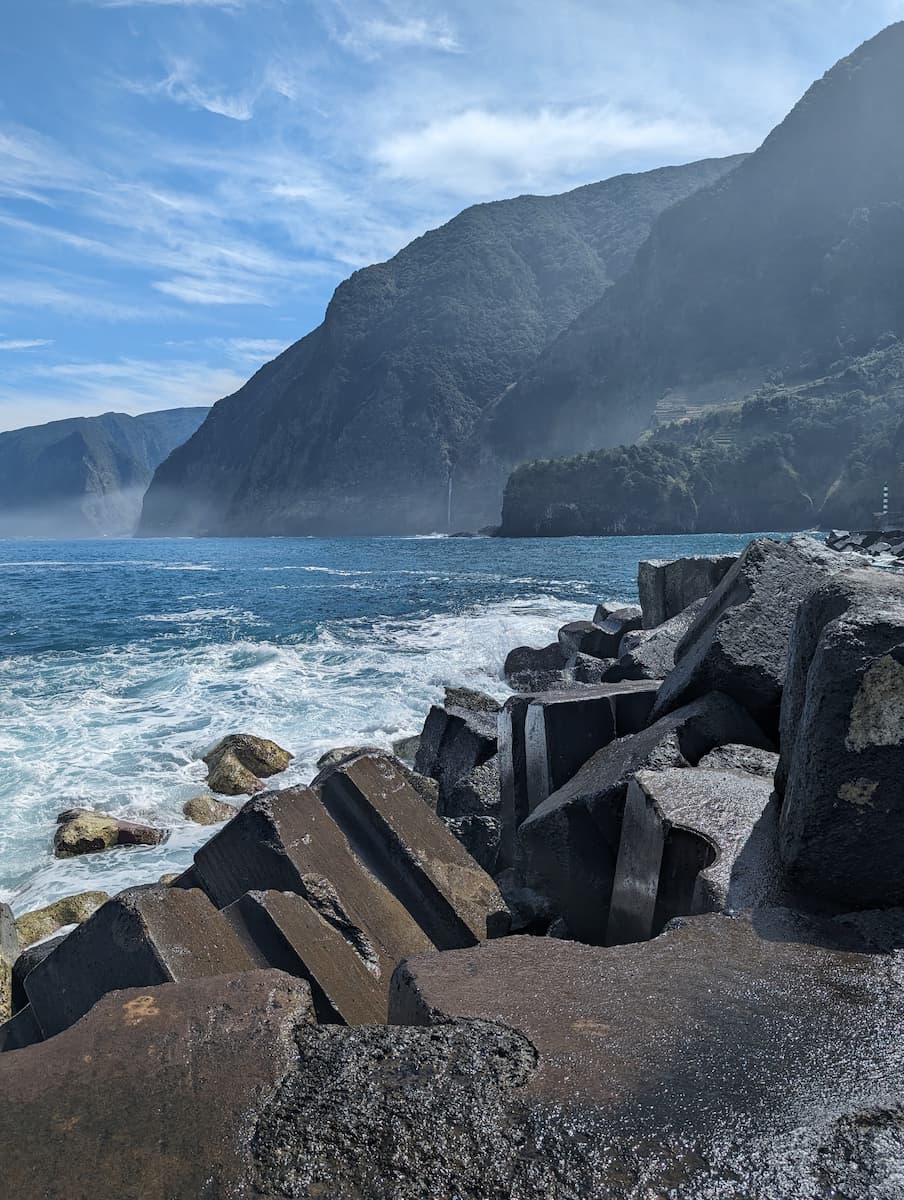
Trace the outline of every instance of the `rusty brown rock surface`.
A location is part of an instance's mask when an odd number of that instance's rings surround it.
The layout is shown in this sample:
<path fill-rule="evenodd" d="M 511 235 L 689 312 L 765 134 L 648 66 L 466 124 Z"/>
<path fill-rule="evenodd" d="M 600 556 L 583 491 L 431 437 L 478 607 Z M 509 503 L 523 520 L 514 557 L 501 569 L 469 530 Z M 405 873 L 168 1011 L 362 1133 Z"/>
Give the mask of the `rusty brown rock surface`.
<path fill-rule="evenodd" d="M 248 893 L 225 910 L 224 914 L 261 963 L 305 979 L 310 983 L 317 1019 L 326 1023 L 367 1024 L 386 1023 L 390 974 L 381 970 L 377 959 L 369 959 L 344 934 L 341 925 L 326 919 L 303 897 L 294 893 L 269 891 Z"/>
<path fill-rule="evenodd" d="M 64 939 L 55 950 L 29 973 L 24 984 L 31 1007 L 46 1038 L 61 1032 L 83 1016 L 107 992 L 129 987 L 150 986 L 208 976 L 231 974 L 254 969 L 255 964 L 227 921 L 200 890 L 183 890 L 159 885 L 128 889 L 99 908 L 95 914 Z"/>
<path fill-rule="evenodd" d="M 670 1131 L 705 1139 L 731 1126 L 752 1134 L 786 1123 L 788 1130 L 811 1120 L 814 1127 L 842 1099 L 875 1104 L 904 1099 L 904 967 L 890 955 L 853 952 L 866 947 L 847 927 L 774 909 L 758 912 L 752 920 L 712 915 L 680 921 L 653 942 L 609 948 L 521 936 L 407 961 L 397 971 L 391 992 L 390 1017 L 397 1023 L 430 1024 L 449 1018 L 473 1018 L 505 1024 L 527 1036 L 539 1054 L 539 1066 L 525 1090 L 556 1104 L 600 1107 L 638 1137 L 664 1138 Z"/>
<path fill-rule="evenodd" d="M 509 913 L 494 881 L 473 859 L 437 816 L 428 809 L 390 758 L 363 755 L 321 773 L 314 782 L 327 809 L 360 857 L 400 900 L 436 946 L 446 948 L 465 945 L 509 931 Z"/>
<path fill-rule="evenodd" d="M 337 925 L 366 961 L 373 963 L 386 982 L 397 964 L 406 955 L 428 951 L 434 945 L 413 916 L 373 872 L 329 814 L 315 791 L 309 788 L 293 788 L 278 792 L 263 793 L 244 804 L 238 815 L 198 851 L 187 879 L 176 884 L 201 887 L 219 908 L 225 908 L 250 891 L 289 891 L 303 896 L 326 919 Z M 419 809 L 432 816 L 419 797 Z"/>
<path fill-rule="evenodd" d="M 116 992 L 105 997 L 88 1016 L 53 1040 L 0 1056 L 0 1149 L 4 1195 L 17 1200 L 241 1200 L 252 1195 L 250 1143 L 256 1118 L 297 1058 L 295 1034 L 313 1018 L 308 984 L 275 971 L 258 971 L 233 977 L 200 979 L 180 984 Z"/>

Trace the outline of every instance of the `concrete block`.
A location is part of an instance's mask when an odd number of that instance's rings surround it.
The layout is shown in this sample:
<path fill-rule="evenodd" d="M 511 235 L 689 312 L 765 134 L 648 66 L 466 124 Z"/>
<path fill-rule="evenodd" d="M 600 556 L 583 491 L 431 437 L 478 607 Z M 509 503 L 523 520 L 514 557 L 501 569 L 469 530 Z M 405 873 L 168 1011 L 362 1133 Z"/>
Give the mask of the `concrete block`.
<path fill-rule="evenodd" d="M 496 885 L 436 816 L 423 804 L 391 761 L 364 755 L 320 774 L 315 781 L 325 806 L 361 859 L 404 905 L 437 948 L 452 948 L 508 932 L 509 914 Z"/>
<path fill-rule="evenodd" d="M 310 986 L 317 1020 L 326 1023 L 364 1024 L 386 1022 L 390 975 L 381 971 L 379 959 L 348 939 L 349 930 L 336 919 L 328 920 L 301 896 L 293 892 L 249 892 L 222 912 L 261 967 L 272 967 L 307 980 Z"/>
<path fill-rule="evenodd" d="M 46 1038 L 59 1033 L 83 1017 L 103 995 L 115 990 L 229 974 L 254 969 L 255 965 L 228 923 L 202 893 L 155 885 L 126 890 L 103 905 L 94 915 L 72 932 L 25 979 L 25 990 L 35 1017 Z"/>

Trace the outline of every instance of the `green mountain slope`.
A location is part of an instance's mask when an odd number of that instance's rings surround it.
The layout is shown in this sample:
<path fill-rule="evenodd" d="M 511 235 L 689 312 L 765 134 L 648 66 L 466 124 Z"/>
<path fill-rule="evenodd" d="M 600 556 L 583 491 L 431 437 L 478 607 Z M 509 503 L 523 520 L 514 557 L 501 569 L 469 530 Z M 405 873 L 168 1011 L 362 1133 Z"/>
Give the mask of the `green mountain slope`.
<path fill-rule="evenodd" d="M 724 532 L 821 527 L 867 528 L 873 523 L 885 482 L 890 485 L 893 507 L 904 510 L 904 343 L 889 333 L 869 355 L 838 360 L 824 377 L 791 388 L 775 378 L 746 402 L 718 408 L 697 417 L 667 424 L 639 444 L 524 465 L 513 473 L 505 490 L 502 531 L 509 536 Z"/>
<path fill-rule="evenodd" d="M 205 408 L 187 408 L 144 414 L 136 417 L 115 413 L 88 418 L 76 418 L 0 433 L 0 537 L 59 537 L 130 536 L 135 530 L 144 493 L 156 467 L 171 451 L 194 433 L 209 411 Z"/>
<path fill-rule="evenodd" d="M 741 160 L 736 157 L 620 177 L 555 197 L 523 197 L 468 209 L 446 225 L 419 238 L 390 261 L 357 272 L 337 289 L 322 325 L 261 370 L 240 391 L 218 403 L 198 433 L 159 468 L 146 497 L 140 530 L 144 534 L 360 533 L 429 531 L 446 527 L 450 476 L 453 490 L 453 521 L 466 528 L 497 519 L 504 473 L 496 462 L 476 472 L 471 439 L 488 405 L 515 381 L 549 343 L 626 270 L 660 212 L 723 175 Z"/>
<path fill-rule="evenodd" d="M 842 355 L 864 354 L 885 331 L 904 332 L 904 23 L 893 25 L 838 64 L 811 88 L 783 123 L 734 172 L 662 214 L 627 274 L 565 331 L 487 415 L 486 439 L 499 455 L 515 462 L 538 455 L 567 454 L 633 440 L 642 432 L 665 395 L 686 405 L 742 398 L 774 368 L 796 381 L 817 377 Z"/>

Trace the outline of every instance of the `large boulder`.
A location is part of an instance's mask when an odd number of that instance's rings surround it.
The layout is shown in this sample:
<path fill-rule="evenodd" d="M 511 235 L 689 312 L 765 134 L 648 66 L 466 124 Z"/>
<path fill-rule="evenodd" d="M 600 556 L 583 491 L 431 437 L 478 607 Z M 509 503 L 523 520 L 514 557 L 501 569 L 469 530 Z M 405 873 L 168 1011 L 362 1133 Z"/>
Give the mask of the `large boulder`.
<path fill-rule="evenodd" d="M 506 678 L 510 683 L 515 678 L 522 679 L 528 676 L 553 674 L 563 671 L 567 664 L 567 657 L 558 641 L 540 649 L 525 646 L 517 647 L 510 651 L 505 659 L 503 671 Z"/>
<path fill-rule="evenodd" d="M 186 818 L 194 823 L 202 825 L 212 825 L 221 824 L 231 819 L 238 810 L 235 806 L 219 800 L 211 796 L 200 795 L 187 800 L 183 806 L 183 813 Z"/>
<path fill-rule="evenodd" d="M 511 1097 L 513 1121 L 487 1161 L 493 1187 L 456 1190 L 456 1170 L 473 1135 L 442 1143 L 457 1150 L 435 1156 L 448 1172 L 425 1194 L 501 1200 L 506 1197 L 708 1200 L 712 1198 L 894 1200 L 901 1194 L 904 1123 L 904 982 L 895 959 L 836 922 L 808 920 L 783 910 L 763 910 L 752 920 L 713 915 L 683 921 L 652 942 L 603 950 L 551 939 L 517 937 L 406 962 L 396 971 L 391 1004 L 393 1021 L 427 1026 L 439 1035 L 454 1020 L 492 1021 L 523 1034 L 537 1051 L 537 1065 Z M 418 1196 L 404 1172 L 411 1160 L 400 1154 L 395 1167 L 384 1149 L 380 1177 L 388 1195 Z M 356 1170 L 357 1190 L 333 1192 L 340 1197 L 379 1195 Z M 366 1127 L 380 1127 L 375 1113 Z"/>
<path fill-rule="evenodd" d="M 321 773 L 312 785 L 319 793 L 328 812 L 353 846 L 361 847 L 372 870 L 402 902 L 437 948 L 452 948 L 509 932 L 509 914 L 494 882 L 409 785 L 400 766 L 383 757 L 363 755 Z"/>
<path fill-rule="evenodd" d="M 695 764 L 716 745 L 746 743 L 766 748 L 771 745 L 755 721 L 729 697 L 713 692 L 663 718 L 633 736 L 621 738 L 594 754 L 567 784 L 546 798 L 518 829 L 516 860 L 526 884 L 547 897 L 576 938 L 602 944 L 606 936 L 609 906 L 621 834 L 622 817 L 628 783 L 637 771 Z"/>
<path fill-rule="evenodd" d="M 116 992 L 104 998 L 83 1020 L 51 1041 L 0 1056 L 0 1147 L 4 1195 L 22 1200 L 213 1200 L 226 1197 L 248 1200 L 254 1195 L 252 1142 L 256 1125 L 271 1096 L 298 1061 L 296 1039 L 313 1019 L 309 985 L 273 970 Z"/>
<path fill-rule="evenodd" d="M 104 903 L 110 898 L 107 892 L 99 891 L 88 891 L 65 897 L 37 910 L 33 910 L 18 917 L 16 923 L 20 946 L 26 947 L 51 936 L 64 927 L 79 924 L 86 920 Z"/>
<path fill-rule="evenodd" d="M 675 667 L 667 677 L 657 698 L 654 714 L 658 717 L 715 689 L 731 696 L 752 713 L 770 734 L 778 731 L 780 701 L 785 678 L 789 640 L 798 605 L 819 582 L 843 569 L 843 559 L 812 539 L 798 537 L 787 541 L 760 539 L 751 542 L 709 597 L 675 651 Z"/>
<path fill-rule="evenodd" d="M 415 772 L 437 780 L 441 796 L 454 788 L 457 783 L 472 770 L 495 755 L 497 751 L 497 716 L 500 706 L 494 699 L 467 689 L 447 689 L 445 706 L 433 705 L 426 719 L 415 761 Z"/>
<path fill-rule="evenodd" d="M 820 587 L 802 604 L 792 635 L 788 683 L 782 711 L 782 755 L 777 782 L 783 797 L 781 820 L 781 853 L 789 872 L 799 884 L 854 908 L 883 907 L 904 903 L 904 794 L 901 777 L 904 766 L 904 577 L 864 569 L 836 578 Z"/>
<path fill-rule="evenodd" d="M 739 771 L 746 774 L 758 775 L 772 780 L 775 776 L 779 761 L 779 754 L 768 750 L 737 744 L 729 744 L 724 746 L 717 747 L 700 759 L 698 766 L 703 769 L 719 771 Z"/>
<path fill-rule="evenodd" d="M 18 1012 L 27 1007 L 29 1002 L 24 986 L 25 980 L 34 968 L 52 953 L 69 933 L 65 932 L 36 943 L 22 950 L 15 961 L 12 973 L 12 991 L 13 1011 Z"/>
<path fill-rule="evenodd" d="M 251 969 L 256 965 L 224 917 L 199 890 L 183 891 L 158 885 L 128 889 L 109 901 L 67 937 L 26 976 L 24 986 L 32 1011 L 45 1037 L 52 1037 L 82 1018 L 103 995 L 125 987 L 145 987 L 208 976 L 232 974 Z"/>
<path fill-rule="evenodd" d="M 440 801 L 438 812 L 448 827 L 480 865 L 491 874 L 495 873 L 497 863 L 501 828 L 501 793 L 498 754 L 468 772 Z"/>
<path fill-rule="evenodd" d="M 628 785 L 608 921 L 607 945 L 641 941 L 654 937 L 675 917 L 712 912 L 750 909 L 781 901 L 781 872 L 778 859 L 776 810 L 766 811 L 773 796 L 771 781 L 758 775 L 684 768 L 637 772 Z"/>
<path fill-rule="evenodd" d="M 196 852 L 193 866 L 177 882 L 176 887 L 201 887 L 220 909 L 232 904 L 248 892 L 292 892 L 301 895 L 325 920 L 340 929 L 374 977 L 386 988 L 395 965 L 403 956 L 431 948 L 433 943 L 404 904 L 372 868 L 367 845 L 354 846 L 328 813 L 318 793 L 310 788 L 294 788 L 272 793 L 263 793 L 245 803 L 238 815 Z M 420 799 L 419 810 L 436 820 Z"/>
<path fill-rule="evenodd" d="M 263 780 L 286 770 L 293 756 L 274 742 L 251 734 L 232 734 L 222 739 L 202 758 L 208 768 L 208 786 L 215 792 L 228 795 L 252 795 L 263 789 Z"/>
<path fill-rule="evenodd" d="M 439 803 L 439 785 L 435 779 L 417 772 L 401 757 L 394 753 L 390 754 L 381 748 L 364 746 L 337 748 L 327 752 L 319 758 L 316 765 L 319 773 L 364 754 L 385 759 L 404 775 L 406 780 L 433 811 L 437 811 Z M 413 741 L 420 743 L 420 736 Z"/>
<path fill-rule="evenodd" d="M 532 699 L 525 713 L 525 764 L 528 808 L 531 812 L 549 795 L 567 782 L 594 752 L 618 738 L 640 731 L 646 724 L 656 697 L 659 681 L 606 683 L 597 687 L 537 696 Z"/>
<path fill-rule="evenodd" d="M 617 660 L 608 667 L 604 678 L 614 680 L 664 679 L 674 667 L 676 649 L 696 618 L 705 601 L 699 599 L 686 609 L 657 628 L 630 632 L 621 640 Z"/>
<path fill-rule="evenodd" d="M 709 596 L 737 560 L 737 556 L 714 555 L 681 558 L 676 560 L 660 560 L 640 561 L 638 568 L 638 587 L 644 629 L 652 629 L 664 624 L 684 611 L 694 602 Z"/>
<path fill-rule="evenodd" d="M 168 830 L 156 828 L 141 823 L 124 820 L 104 814 L 82 809 L 71 809 L 59 814 L 53 841 L 55 857 L 64 858 L 98 852 L 120 846 L 158 845 L 165 841 L 169 834 Z"/>

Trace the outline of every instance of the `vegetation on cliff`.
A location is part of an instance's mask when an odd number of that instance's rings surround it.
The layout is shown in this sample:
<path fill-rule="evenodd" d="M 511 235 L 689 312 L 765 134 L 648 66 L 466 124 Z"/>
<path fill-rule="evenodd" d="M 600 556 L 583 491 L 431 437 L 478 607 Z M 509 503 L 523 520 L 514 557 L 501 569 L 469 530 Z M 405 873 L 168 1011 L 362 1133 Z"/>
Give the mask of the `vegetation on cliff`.
<path fill-rule="evenodd" d="M 514 471 L 505 490 L 502 531 L 508 536 L 725 532 L 829 526 L 868 527 L 880 503 L 883 483 L 890 484 L 893 504 L 904 506 L 904 343 L 888 333 L 868 355 L 838 360 L 824 377 L 806 384 L 788 387 L 777 374 L 745 402 L 717 408 L 696 417 L 668 423 L 640 443 L 563 459 L 536 461 Z"/>

